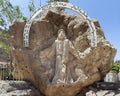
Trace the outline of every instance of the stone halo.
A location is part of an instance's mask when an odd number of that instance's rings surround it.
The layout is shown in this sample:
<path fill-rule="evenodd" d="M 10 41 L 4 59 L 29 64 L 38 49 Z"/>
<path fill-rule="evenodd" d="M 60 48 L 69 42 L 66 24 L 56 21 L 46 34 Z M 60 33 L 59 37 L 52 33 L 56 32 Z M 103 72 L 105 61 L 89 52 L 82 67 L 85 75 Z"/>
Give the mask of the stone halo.
<path fill-rule="evenodd" d="M 49 9 L 57 8 L 58 7 L 63 8 L 67 8 L 72 10 L 76 12 L 81 15 L 82 18 L 86 20 L 89 26 L 91 34 L 91 45 L 92 47 L 96 47 L 97 45 L 97 40 L 96 29 L 94 24 L 91 19 L 84 10 L 75 5 L 69 3 L 63 2 L 51 2 L 53 3 L 49 3 L 49 4 L 39 8 L 34 12 L 32 16 L 28 19 L 26 24 L 24 28 L 23 37 L 23 46 L 25 47 L 29 47 L 29 34 L 32 23 L 32 22 L 38 15 L 44 11 L 48 10 Z"/>

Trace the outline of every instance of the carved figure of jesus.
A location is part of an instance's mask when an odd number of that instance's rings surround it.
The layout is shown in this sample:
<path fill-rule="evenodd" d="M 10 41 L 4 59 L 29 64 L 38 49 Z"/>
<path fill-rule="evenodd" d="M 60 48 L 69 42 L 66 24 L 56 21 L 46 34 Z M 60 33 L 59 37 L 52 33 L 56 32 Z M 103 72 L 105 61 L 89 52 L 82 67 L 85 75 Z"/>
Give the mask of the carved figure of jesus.
<path fill-rule="evenodd" d="M 69 57 L 70 53 L 78 59 L 79 59 L 84 56 L 81 56 L 81 53 L 78 52 L 74 47 L 71 41 L 66 38 L 65 31 L 62 29 L 61 28 L 58 32 L 58 36 L 56 40 L 55 39 L 55 43 L 52 45 L 52 51 L 50 53 L 48 57 L 52 57 L 51 56 L 55 55 L 56 59 L 55 64 L 55 73 L 54 77 L 52 81 L 52 83 L 72 83 L 73 81 L 73 79 L 71 75 L 70 67 L 71 67 L 69 63 L 70 63 L 69 60 L 70 62 L 69 58 L 70 59 Z M 90 50 L 88 49 L 86 52 L 87 52 Z"/>
<path fill-rule="evenodd" d="M 66 38 L 65 31 L 62 29 L 61 28 L 58 32 L 58 37 L 56 41 L 55 39 L 55 43 L 56 55 L 56 62 L 55 75 L 53 79 L 53 82 L 62 83 L 74 82 L 73 81 L 70 71 L 69 58 L 69 56 L 70 48 L 72 44 L 70 44 L 71 42 Z"/>

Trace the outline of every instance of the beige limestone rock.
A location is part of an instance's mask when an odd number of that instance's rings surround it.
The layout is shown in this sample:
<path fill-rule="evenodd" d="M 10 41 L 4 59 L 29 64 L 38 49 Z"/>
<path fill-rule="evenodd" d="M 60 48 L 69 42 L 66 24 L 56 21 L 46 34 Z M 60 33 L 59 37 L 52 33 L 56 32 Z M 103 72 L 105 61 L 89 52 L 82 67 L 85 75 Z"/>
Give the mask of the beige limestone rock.
<path fill-rule="evenodd" d="M 98 21 L 94 19 L 92 19 L 96 27 L 97 33 L 97 47 L 91 47 L 90 43 L 91 39 L 90 30 L 86 21 L 87 20 L 83 20 L 80 16 L 72 15 L 65 13 L 58 13 L 50 11 L 39 21 L 33 21 L 30 32 L 30 45 L 28 48 L 24 48 L 23 45 L 23 30 L 26 22 L 14 22 L 10 27 L 10 34 L 11 38 L 10 39 L 11 43 L 12 55 L 14 59 L 13 62 L 14 69 L 13 74 L 14 78 L 20 80 L 28 80 L 32 82 L 40 92 L 41 93 L 46 95 L 47 96 L 74 96 L 79 92 L 85 87 L 97 81 L 101 80 L 112 67 L 114 57 L 116 53 L 116 49 L 106 40 L 103 32 L 100 26 Z M 69 62 L 67 66 L 69 66 L 71 76 L 74 81 L 71 83 L 52 83 L 53 78 L 55 74 L 55 65 L 56 59 L 53 55 L 49 58 L 47 58 L 53 48 L 52 46 L 57 38 L 58 33 L 57 33 L 60 28 L 64 29 L 67 39 L 71 42 L 74 47 L 75 51 L 80 52 L 81 52 L 79 60 L 73 55 L 69 53 Z"/>
<path fill-rule="evenodd" d="M 111 71 L 107 73 L 104 79 L 104 82 L 115 82 L 119 81 L 118 78 L 118 73 L 111 70 Z"/>

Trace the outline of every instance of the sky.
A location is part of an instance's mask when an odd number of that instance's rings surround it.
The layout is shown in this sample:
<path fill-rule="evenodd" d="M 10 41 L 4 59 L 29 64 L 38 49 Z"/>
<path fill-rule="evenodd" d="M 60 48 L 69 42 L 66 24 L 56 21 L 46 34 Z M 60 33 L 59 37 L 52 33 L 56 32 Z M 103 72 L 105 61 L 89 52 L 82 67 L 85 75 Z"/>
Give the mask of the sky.
<path fill-rule="evenodd" d="M 117 49 L 117 53 L 115 57 L 115 60 L 120 60 L 120 0 L 69 0 L 70 2 L 71 3 L 78 6 L 82 9 L 92 18 L 94 18 L 98 20 L 104 33 L 107 40 Z M 31 15 L 28 13 L 28 9 L 27 6 L 30 0 L 10 0 L 13 5 L 19 5 L 21 8 L 24 14 L 25 15 L 29 17 Z M 42 6 L 46 5 L 46 1 L 48 0 L 35 0 L 36 9 L 37 8 L 39 8 L 41 3 L 41 7 Z"/>

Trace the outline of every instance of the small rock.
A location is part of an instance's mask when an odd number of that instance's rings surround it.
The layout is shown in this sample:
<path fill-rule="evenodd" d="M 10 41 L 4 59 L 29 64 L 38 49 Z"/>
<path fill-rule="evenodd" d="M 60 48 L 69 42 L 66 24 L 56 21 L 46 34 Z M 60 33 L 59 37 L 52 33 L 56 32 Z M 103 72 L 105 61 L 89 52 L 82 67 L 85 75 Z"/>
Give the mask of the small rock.
<path fill-rule="evenodd" d="M 31 83 L 24 81 L 0 81 L 0 96 L 40 96 L 38 91 L 31 85 Z"/>
<path fill-rule="evenodd" d="M 96 93 L 95 92 L 90 90 L 90 91 L 86 93 L 86 96 L 96 96 Z"/>
<path fill-rule="evenodd" d="M 109 92 L 107 91 L 101 91 L 103 90 L 99 91 L 95 94 L 97 94 L 97 96 L 103 96 L 107 93 Z"/>

